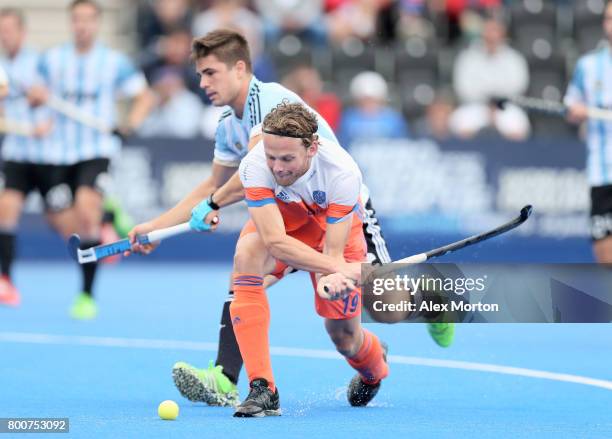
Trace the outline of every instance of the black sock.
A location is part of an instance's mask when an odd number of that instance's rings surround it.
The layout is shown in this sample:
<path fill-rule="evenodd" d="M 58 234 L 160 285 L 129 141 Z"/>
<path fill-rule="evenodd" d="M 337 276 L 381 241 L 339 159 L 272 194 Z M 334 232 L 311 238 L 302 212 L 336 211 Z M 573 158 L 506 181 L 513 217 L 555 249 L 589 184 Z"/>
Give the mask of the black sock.
<path fill-rule="evenodd" d="M 223 365 L 223 373 L 235 384 L 237 384 L 239 376 L 243 363 L 238 344 L 234 332 L 231 320 L 230 309 L 231 299 L 224 303 L 221 319 L 221 328 L 219 334 L 219 344 L 216 365 Z M 233 297 L 233 291 L 229 291 L 230 296 Z"/>
<path fill-rule="evenodd" d="M 97 268 L 98 264 L 96 261 L 91 263 L 86 263 L 81 265 L 81 267 L 83 278 L 83 286 L 82 291 L 88 295 L 93 297 L 93 286 L 95 275 Z M 81 249 L 84 249 L 99 245 L 101 241 L 89 241 L 85 242 L 81 242 Z"/>
<path fill-rule="evenodd" d="M 6 232 L 0 232 L 0 260 L 1 274 L 4 276 L 10 277 L 11 269 L 12 265 L 15 255 L 15 234 Z"/>

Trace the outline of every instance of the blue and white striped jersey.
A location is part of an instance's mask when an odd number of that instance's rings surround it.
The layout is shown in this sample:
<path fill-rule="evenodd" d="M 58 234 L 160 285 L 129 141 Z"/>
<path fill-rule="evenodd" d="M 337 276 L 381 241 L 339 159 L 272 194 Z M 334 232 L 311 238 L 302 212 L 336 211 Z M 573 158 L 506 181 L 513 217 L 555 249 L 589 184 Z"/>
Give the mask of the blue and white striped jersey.
<path fill-rule="evenodd" d="M 248 144 L 251 130 L 262 123 L 265 116 L 274 108 L 284 100 L 291 102 L 305 103 L 298 95 L 277 83 L 263 83 L 253 76 L 250 83 L 248 95 L 241 119 L 237 118 L 233 109 L 229 108 L 222 113 L 216 133 L 215 142 L 214 161 L 222 165 L 237 168 L 241 160 L 248 153 Z M 318 134 L 322 137 L 338 143 L 337 139 L 328 123 L 313 110 L 318 119 Z"/>
<path fill-rule="evenodd" d="M 27 99 L 27 91 L 37 80 L 37 68 L 39 60 L 39 54 L 31 48 L 23 47 L 14 58 L 2 57 L 0 61 L 2 68 L 6 71 L 9 83 L 9 93 L 2 103 L 4 117 L 8 120 L 35 126 L 37 111 L 30 106 Z M 2 145 L 2 158 L 6 161 L 37 163 L 44 163 L 44 159 L 48 154 L 49 143 L 45 141 L 20 135 L 9 134 L 4 137 Z"/>
<path fill-rule="evenodd" d="M 569 85 L 564 101 L 567 106 L 578 102 L 583 103 L 587 106 L 612 109 L 612 47 L 606 47 L 589 53 L 580 58 L 576 66 L 573 78 Z M 612 184 L 612 122 L 590 119 L 588 123 L 587 142 L 588 151 L 587 160 L 587 170 L 588 180 L 591 186 L 599 186 Z"/>
<path fill-rule="evenodd" d="M 84 113 L 93 115 L 110 127 L 116 126 L 116 97 L 134 97 L 146 89 L 146 81 L 143 74 L 136 69 L 126 56 L 97 42 L 88 53 L 82 54 L 78 53 L 73 43 L 67 43 L 50 49 L 42 55 L 38 70 L 43 81 L 52 94 L 78 106 Z M 54 145 L 46 159 L 49 164 L 71 164 L 96 158 L 113 158 L 120 150 L 120 140 L 109 134 L 102 134 L 53 110 L 54 128 L 48 139 Z"/>

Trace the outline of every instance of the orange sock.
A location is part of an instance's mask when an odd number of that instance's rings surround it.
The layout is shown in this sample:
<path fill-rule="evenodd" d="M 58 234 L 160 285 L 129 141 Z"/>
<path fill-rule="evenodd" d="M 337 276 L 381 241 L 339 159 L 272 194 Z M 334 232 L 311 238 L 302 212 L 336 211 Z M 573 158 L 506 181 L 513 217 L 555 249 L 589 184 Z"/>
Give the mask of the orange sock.
<path fill-rule="evenodd" d="M 265 291 L 263 287 L 263 277 L 245 273 L 235 273 L 233 282 L 234 288 L 234 299 L 231 304 L 230 311 L 234 331 L 250 382 L 257 378 L 263 378 L 267 380 L 271 390 L 275 392 L 275 387 L 270 358 L 268 333 L 270 320 L 270 311 Z"/>
<path fill-rule="evenodd" d="M 359 372 L 363 381 L 369 384 L 375 384 L 388 375 L 389 371 L 388 365 L 383 358 L 383 349 L 378 338 L 367 330 L 363 329 L 363 342 L 361 347 L 357 354 L 347 360 L 352 367 Z"/>

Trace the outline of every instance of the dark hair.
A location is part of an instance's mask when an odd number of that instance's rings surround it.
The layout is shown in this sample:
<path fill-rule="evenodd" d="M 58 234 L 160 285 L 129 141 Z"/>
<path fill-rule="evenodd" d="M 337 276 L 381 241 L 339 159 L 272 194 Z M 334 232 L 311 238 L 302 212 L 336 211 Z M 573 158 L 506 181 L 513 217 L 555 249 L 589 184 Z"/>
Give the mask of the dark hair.
<path fill-rule="evenodd" d="M 72 11 L 78 6 L 85 4 L 85 5 L 89 5 L 93 6 L 96 10 L 98 14 L 101 14 L 102 10 L 101 6 L 100 5 L 97 1 L 93 0 L 74 0 L 70 3 L 69 8 L 69 10 Z"/>
<path fill-rule="evenodd" d="M 262 127 L 264 133 L 293 138 L 300 138 L 305 147 L 309 147 L 318 137 L 316 134 L 318 127 L 317 116 L 302 103 L 289 103 L 286 99 L 273 109 L 265 116 Z"/>
<path fill-rule="evenodd" d="M 194 39 L 192 43 L 192 52 L 191 57 L 194 62 L 201 58 L 211 55 L 215 56 L 229 67 L 232 67 L 236 62 L 241 61 L 245 62 L 248 72 L 252 71 L 252 66 L 248 43 L 244 36 L 237 32 L 224 29 L 220 29 L 208 33 L 202 37 Z"/>
<path fill-rule="evenodd" d="M 19 9 L 10 7 L 6 7 L 8 8 L 4 8 L 0 9 L 0 17 L 4 18 L 5 17 L 14 17 L 22 28 L 25 26 L 25 17 L 23 11 Z"/>

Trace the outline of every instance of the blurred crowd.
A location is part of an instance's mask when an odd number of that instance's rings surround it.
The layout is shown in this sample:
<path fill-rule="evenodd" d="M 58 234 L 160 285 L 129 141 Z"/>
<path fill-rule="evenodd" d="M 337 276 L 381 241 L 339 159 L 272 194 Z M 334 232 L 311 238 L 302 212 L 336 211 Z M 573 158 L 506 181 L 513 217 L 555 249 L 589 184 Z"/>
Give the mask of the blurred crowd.
<path fill-rule="evenodd" d="M 141 129 L 141 136 L 204 137 L 212 138 L 221 109 L 211 106 L 198 88 L 198 78 L 189 60 L 191 39 L 217 28 L 228 28 L 241 31 L 250 43 L 256 76 L 261 80 L 280 82 L 297 93 L 326 118 L 346 147 L 356 140 L 376 138 L 429 137 L 436 139 L 500 136 L 514 141 L 547 134 L 565 135 L 572 130 L 562 120 L 545 115 L 527 114 L 520 108 L 510 105 L 501 110 L 491 103 L 497 97 L 524 95 L 561 101 L 577 56 L 599 45 L 602 39 L 601 20 L 605 0 L 582 0 L 578 2 L 557 0 L 242 0 L 141 0 L 138 13 L 139 63 L 157 96 L 157 107 Z"/>

